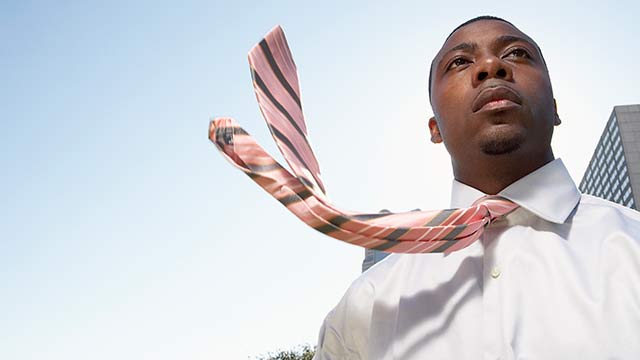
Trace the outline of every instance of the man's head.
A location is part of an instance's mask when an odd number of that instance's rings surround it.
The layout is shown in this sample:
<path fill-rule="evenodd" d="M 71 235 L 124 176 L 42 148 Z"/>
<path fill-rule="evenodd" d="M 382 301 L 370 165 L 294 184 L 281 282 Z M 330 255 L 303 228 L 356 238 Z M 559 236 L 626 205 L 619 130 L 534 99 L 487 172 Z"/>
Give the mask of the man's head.
<path fill-rule="evenodd" d="M 456 178 L 477 162 L 504 162 L 509 159 L 532 162 L 529 167 L 540 166 L 553 159 L 550 143 L 554 125 L 558 125 L 560 121 L 556 112 L 552 89 L 546 65 L 539 48 L 533 40 L 510 23 L 501 19 L 489 17 L 480 17 L 469 21 L 456 28 L 449 36 L 433 61 L 430 76 L 430 99 L 435 116 L 428 121 L 433 143 L 444 142 L 452 158 Z"/>
<path fill-rule="evenodd" d="M 466 21 L 458 26 L 449 34 L 445 40 L 445 42 L 459 29 L 467 25 L 478 21 L 487 20 L 492 20 L 501 21 L 506 23 L 514 27 L 516 27 L 512 23 L 504 19 L 493 16 L 485 15 L 483 16 L 479 16 Z M 431 102 L 431 86 L 433 71 L 433 66 L 437 57 L 434 57 L 431 63 L 429 71 L 428 84 L 428 88 L 429 98 Z M 533 42 L 533 43 L 540 54 L 544 63 L 546 68 L 546 62 L 542 56 L 542 52 L 537 43 Z"/>

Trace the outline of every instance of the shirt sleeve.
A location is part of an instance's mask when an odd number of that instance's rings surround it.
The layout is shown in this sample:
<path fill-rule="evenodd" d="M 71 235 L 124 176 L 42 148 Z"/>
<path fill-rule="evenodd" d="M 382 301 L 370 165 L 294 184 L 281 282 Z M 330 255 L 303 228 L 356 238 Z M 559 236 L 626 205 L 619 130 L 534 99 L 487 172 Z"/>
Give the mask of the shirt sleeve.
<path fill-rule="evenodd" d="M 313 360 L 363 360 L 368 358 L 367 353 L 369 330 L 374 300 L 374 288 L 369 282 L 362 278 L 357 280 L 352 284 L 336 307 L 327 315 L 320 329 L 317 348 Z"/>

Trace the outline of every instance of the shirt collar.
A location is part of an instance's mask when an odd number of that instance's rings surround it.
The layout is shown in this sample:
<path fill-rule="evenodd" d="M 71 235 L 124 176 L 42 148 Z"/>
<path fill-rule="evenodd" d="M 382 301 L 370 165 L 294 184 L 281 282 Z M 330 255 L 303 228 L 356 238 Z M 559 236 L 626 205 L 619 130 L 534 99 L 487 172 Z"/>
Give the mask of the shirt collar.
<path fill-rule="evenodd" d="M 564 222 L 578 203 L 580 199 L 580 193 L 576 187 L 561 159 L 555 159 L 545 165 L 508 186 L 497 194 L 514 202 L 538 216 L 548 221 L 560 224 Z M 451 202 L 451 206 L 457 208 L 470 206 L 473 202 L 486 194 L 472 187 L 453 179 Z"/>

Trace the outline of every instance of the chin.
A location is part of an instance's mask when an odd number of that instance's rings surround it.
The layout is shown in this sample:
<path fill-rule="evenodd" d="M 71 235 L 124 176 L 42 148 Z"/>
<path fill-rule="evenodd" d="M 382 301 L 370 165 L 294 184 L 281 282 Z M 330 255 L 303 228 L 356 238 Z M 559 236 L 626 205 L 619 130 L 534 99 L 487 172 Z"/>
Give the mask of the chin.
<path fill-rule="evenodd" d="M 496 139 L 487 141 L 481 144 L 481 149 L 484 154 L 489 155 L 504 155 L 512 153 L 517 151 L 521 146 L 522 142 L 517 139 L 511 138 L 513 139 Z"/>
<path fill-rule="evenodd" d="M 521 132 L 501 131 L 495 131 L 490 134 L 480 143 L 480 147 L 483 153 L 487 155 L 504 155 L 513 153 L 520 149 L 526 137 Z"/>

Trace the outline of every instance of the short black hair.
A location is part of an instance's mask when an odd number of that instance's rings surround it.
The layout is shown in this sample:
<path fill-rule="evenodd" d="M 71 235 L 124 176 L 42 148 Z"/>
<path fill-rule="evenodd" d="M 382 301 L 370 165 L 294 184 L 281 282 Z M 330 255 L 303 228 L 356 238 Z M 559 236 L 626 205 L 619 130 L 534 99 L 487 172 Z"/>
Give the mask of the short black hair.
<path fill-rule="evenodd" d="M 447 37 L 444 42 L 446 42 L 456 31 L 465 26 L 478 21 L 486 20 L 490 20 L 501 21 L 510 25 L 519 30 L 517 27 L 510 22 L 504 19 L 498 17 L 487 15 L 483 15 L 471 19 L 466 21 L 455 28 Z M 429 100 L 431 100 L 431 81 L 432 79 L 433 65 L 436 58 L 435 55 L 431 62 L 429 72 L 428 84 Z M 534 45 L 535 45 L 542 58 L 542 60 L 546 69 L 546 62 L 542 54 L 542 51 L 534 40 Z"/>

